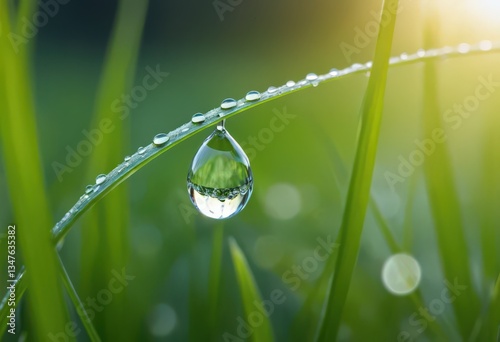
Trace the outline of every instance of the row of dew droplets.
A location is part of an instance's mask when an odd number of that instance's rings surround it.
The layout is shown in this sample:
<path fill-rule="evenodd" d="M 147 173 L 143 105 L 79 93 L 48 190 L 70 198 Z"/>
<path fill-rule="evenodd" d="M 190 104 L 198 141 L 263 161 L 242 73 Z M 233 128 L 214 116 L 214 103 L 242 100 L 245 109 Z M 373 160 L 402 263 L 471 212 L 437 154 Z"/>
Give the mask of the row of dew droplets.
<path fill-rule="evenodd" d="M 363 64 L 355 63 L 343 69 L 332 68 L 326 75 L 318 75 L 314 73 L 307 74 L 305 78 L 297 82 L 290 80 L 280 87 L 271 86 L 263 93 L 253 90 L 248 92 L 243 99 L 238 101 L 232 98 L 228 98 L 222 101 L 220 107 L 213 109 L 206 113 L 197 113 L 192 116 L 191 121 L 191 125 L 196 125 L 201 129 L 206 121 L 211 124 L 214 120 L 206 120 L 216 117 L 222 117 L 229 113 L 234 111 L 236 107 L 243 106 L 247 103 L 253 103 L 258 102 L 310 85 L 314 87 L 325 81 L 350 74 L 362 72 L 369 72 L 373 62 L 369 61 Z M 403 65 L 416 60 L 424 60 L 439 57 L 443 58 L 467 54 L 500 50 L 500 42 L 494 42 L 487 40 L 483 40 L 476 44 L 462 43 L 456 46 L 446 46 L 439 48 L 425 50 L 420 48 L 413 54 L 403 53 L 398 56 L 392 57 L 388 60 L 391 65 Z M 102 174 L 96 178 L 96 184 L 87 186 L 84 193 L 79 200 L 62 219 L 55 226 L 56 231 L 66 224 L 68 219 L 82 208 L 91 195 L 95 196 L 100 188 L 100 184 L 103 184 L 109 176 Z M 186 124 L 168 134 L 162 133 L 156 135 L 153 139 L 153 146 L 159 148 L 165 146 L 170 139 L 180 137 L 179 133 L 185 133 L 192 127 Z M 140 147 L 135 155 L 125 157 L 124 162 L 117 166 L 110 174 L 117 174 L 143 157 L 147 150 L 147 147 Z M 153 150 L 148 156 L 155 154 Z"/>

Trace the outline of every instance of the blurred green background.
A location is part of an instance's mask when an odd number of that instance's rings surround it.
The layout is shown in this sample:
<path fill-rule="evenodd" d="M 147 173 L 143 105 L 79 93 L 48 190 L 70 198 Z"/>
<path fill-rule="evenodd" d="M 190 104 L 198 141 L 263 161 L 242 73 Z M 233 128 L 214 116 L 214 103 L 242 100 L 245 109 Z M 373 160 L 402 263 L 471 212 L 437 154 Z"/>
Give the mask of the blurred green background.
<path fill-rule="evenodd" d="M 254 192 L 246 209 L 223 224 L 224 243 L 215 327 L 210 327 L 213 317 L 209 291 L 210 261 L 215 222 L 194 212 L 186 191 L 186 175 L 192 158 L 211 129 L 192 137 L 142 169 L 119 188 L 121 201 L 106 197 L 74 225 L 59 253 L 82 300 L 93 297 L 109 284 L 115 270 L 135 276 L 92 320 L 103 340 L 146 341 L 222 340 L 223 332 L 236 333 L 238 316 L 244 317 L 238 285 L 226 238 L 233 236 L 245 254 L 264 300 L 276 289 L 282 290 L 288 299 L 270 316 L 276 341 L 308 340 L 296 331 L 298 315 L 309 293 L 323 293 L 317 282 L 326 263 L 320 263 L 295 290 L 282 276 L 314 253 L 319 239 L 337 239 L 355 147 L 361 101 L 369 77 L 356 74 L 267 103 L 229 120 L 225 126 L 249 154 L 254 175 Z M 30 80 L 34 93 L 39 147 L 47 194 L 54 223 L 66 213 L 98 173 L 106 173 L 140 146 L 148 145 L 155 134 L 172 130 L 190 120 L 192 114 L 214 108 L 226 97 L 242 98 L 248 90 L 263 90 L 302 78 L 309 72 L 321 73 L 372 59 L 376 38 L 347 58 L 340 47 L 343 42 L 354 46 L 356 36 L 381 8 L 379 1 L 234 1 L 221 21 L 212 1 L 150 1 L 131 86 L 140 85 L 151 67 L 170 74 L 121 120 L 108 103 L 108 114 L 124 131 L 104 134 L 101 143 L 92 146 L 92 153 L 119 142 L 116 150 L 107 151 L 106 164 L 98 171 L 89 154 L 59 180 L 53 162 L 65 163 L 68 151 L 87 139 L 82 131 L 98 128 L 93 117 L 108 43 L 117 9 L 116 1 L 71 1 L 61 7 L 33 39 Z M 390 69 L 372 193 L 396 240 L 417 259 L 423 272 L 419 288 L 426 304 L 438 297 L 445 286 L 422 166 L 416 167 L 413 175 L 391 189 L 386 179 L 386 171 L 397 173 L 400 155 L 406 159 L 415 148 L 414 139 L 424 139 L 422 131 L 423 63 Z M 485 311 L 499 270 L 500 246 L 499 115 L 500 97 L 497 89 L 456 129 L 445 123 L 460 211 L 455 213 L 463 222 L 474 285 Z M 359 257 L 346 305 L 339 341 L 397 341 L 401 331 L 408 331 L 418 342 L 437 338 L 431 328 L 420 332 L 408 320 L 417 310 L 409 298 L 388 293 L 381 279 L 381 268 L 391 252 L 370 211 L 365 224 Z M 500 39 L 500 2 L 492 0 L 468 1 L 434 1 L 439 30 L 434 33 L 440 46 Z M 438 60 L 438 95 L 441 114 L 474 93 L 481 76 L 500 80 L 499 55 L 494 53 Z M 401 1 L 392 56 L 422 48 L 426 12 L 422 1 Z M 16 223 L 5 174 L 5 160 L 0 158 L 0 234 L 4 234 L 8 223 Z M 259 150 L 252 149 L 251 139 L 266 130 L 277 110 L 295 116 Z M 435 319 L 451 339 L 459 339 L 451 304 Z M 483 264 L 483 228 L 492 240 L 488 252 L 493 265 L 487 276 Z M 30 311 L 23 302 L 18 330 L 30 329 Z M 2 235 L 0 269 L 6 270 L 5 239 Z M 313 303 L 311 317 L 321 312 L 321 302 Z M 78 341 L 89 340 L 80 323 Z M 79 322 L 74 309 L 69 319 Z M 18 340 L 6 334 L 5 341 Z M 5 288 L 3 271 L 0 286 Z"/>

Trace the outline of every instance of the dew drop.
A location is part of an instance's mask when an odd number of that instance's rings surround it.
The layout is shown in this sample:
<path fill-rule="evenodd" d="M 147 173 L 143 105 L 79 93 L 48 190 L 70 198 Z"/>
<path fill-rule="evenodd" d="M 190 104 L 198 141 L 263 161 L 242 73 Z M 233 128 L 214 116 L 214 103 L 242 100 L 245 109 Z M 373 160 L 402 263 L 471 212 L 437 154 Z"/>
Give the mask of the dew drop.
<path fill-rule="evenodd" d="M 270 86 L 267 90 L 267 92 L 272 94 L 273 93 L 274 93 L 279 89 L 273 86 Z"/>
<path fill-rule="evenodd" d="M 306 80 L 311 81 L 317 80 L 318 78 L 317 74 L 313 73 L 308 73 L 306 76 Z"/>
<path fill-rule="evenodd" d="M 419 49 L 418 51 L 417 49 L 416 55 L 419 57 L 424 57 L 426 55 L 426 51 L 423 49 Z"/>
<path fill-rule="evenodd" d="M 369 61 L 365 63 L 365 67 L 367 68 L 371 68 L 372 66 L 372 61 Z"/>
<path fill-rule="evenodd" d="M 161 146 L 165 144 L 169 140 L 169 136 L 167 134 L 163 133 L 158 133 L 160 134 L 155 135 L 153 139 L 153 144 L 156 146 Z"/>
<path fill-rule="evenodd" d="M 256 101 L 260 99 L 261 97 L 261 93 L 257 91 L 253 90 L 254 91 L 250 91 L 246 94 L 245 99 L 247 101 Z"/>
<path fill-rule="evenodd" d="M 359 70 L 363 68 L 363 65 L 359 63 L 355 63 L 351 66 L 352 70 Z"/>
<path fill-rule="evenodd" d="M 479 49 L 483 51 L 488 51 L 492 49 L 492 42 L 488 40 L 484 40 L 479 43 Z"/>
<path fill-rule="evenodd" d="M 245 207 L 251 195 L 253 188 L 253 177 L 248 158 L 242 149 L 226 130 L 223 124 L 220 124 L 204 142 L 196 154 L 189 170 L 187 180 L 187 187 L 190 198 L 195 207 L 205 216 L 216 219 L 224 219 L 236 215 Z"/>
<path fill-rule="evenodd" d="M 181 133 L 187 132 L 189 129 L 189 127 L 184 127 L 181 131 Z"/>
<path fill-rule="evenodd" d="M 457 48 L 458 52 L 462 54 L 465 54 L 469 52 L 471 47 L 470 45 L 466 43 L 461 43 L 463 44 L 459 44 Z"/>
<path fill-rule="evenodd" d="M 231 98 L 226 98 L 226 99 L 222 101 L 220 107 L 223 109 L 229 109 L 235 107 L 237 105 L 237 101 L 235 99 Z"/>
<path fill-rule="evenodd" d="M 312 87 L 316 87 L 320 84 L 319 83 L 318 81 L 313 81 L 311 84 L 314 86 Z"/>
<path fill-rule="evenodd" d="M 400 59 L 402 60 L 406 60 L 408 59 L 408 55 L 407 53 L 403 53 L 400 55 Z"/>
<path fill-rule="evenodd" d="M 96 185 L 99 185 L 105 182 L 107 178 L 108 177 L 104 174 L 101 174 L 96 177 Z"/>
<path fill-rule="evenodd" d="M 140 153 L 140 155 L 144 154 L 144 153 L 146 149 L 147 148 L 140 146 L 142 147 L 139 147 L 137 151 L 139 155 Z"/>
<path fill-rule="evenodd" d="M 287 87 L 291 87 L 295 86 L 296 83 L 292 80 L 289 80 L 286 84 Z"/>
<path fill-rule="evenodd" d="M 92 185 L 87 185 L 85 189 L 85 193 L 88 194 L 92 193 L 93 191 L 94 190 Z"/>
<path fill-rule="evenodd" d="M 204 122 L 206 118 L 205 117 L 202 113 L 197 113 L 193 115 L 191 119 L 192 123 L 194 123 L 196 124 Z"/>
<path fill-rule="evenodd" d="M 124 159 L 125 163 L 126 162 L 130 161 L 131 157 L 130 156 L 126 156 Z"/>
<path fill-rule="evenodd" d="M 337 76 L 339 74 L 339 70 L 335 68 L 332 68 L 329 72 L 330 75 L 333 76 Z"/>

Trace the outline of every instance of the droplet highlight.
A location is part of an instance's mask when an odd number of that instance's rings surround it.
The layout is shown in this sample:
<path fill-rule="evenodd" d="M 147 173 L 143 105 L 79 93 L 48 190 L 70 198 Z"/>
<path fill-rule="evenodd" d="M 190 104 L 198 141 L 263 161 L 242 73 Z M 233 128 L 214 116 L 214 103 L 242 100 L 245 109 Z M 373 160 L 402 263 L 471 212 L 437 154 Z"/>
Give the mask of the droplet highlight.
<path fill-rule="evenodd" d="M 191 200 L 194 205 L 203 215 L 215 219 L 224 219 L 234 216 L 244 208 L 250 199 L 253 188 L 253 177 L 248 158 L 241 147 L 221 124 L 214 131 L 204 142 L 194 157 L 187 176 L 187 189 Z"/>

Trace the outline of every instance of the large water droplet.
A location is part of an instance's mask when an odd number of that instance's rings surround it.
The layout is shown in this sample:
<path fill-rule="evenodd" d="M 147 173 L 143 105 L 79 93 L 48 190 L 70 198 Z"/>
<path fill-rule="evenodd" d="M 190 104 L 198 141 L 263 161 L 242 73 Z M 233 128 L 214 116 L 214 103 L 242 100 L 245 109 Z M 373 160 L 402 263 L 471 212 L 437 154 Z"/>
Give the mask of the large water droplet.
<path fill-rule="evenodd" d="M 246 94 L 245 99 L 248 101 L 255 101 L 260 99 L 261 97 L 261 93 L 257 91 L 250 91 Z"/>
<path fill-rule="evenodd" d="M 200 123 L 204 122 L 206 118 L 205 117 L 202 113 L 197 113 L 193 115 L 191 120 L 193 124 L 194 123 Z"/>
<path fill-rule="evenodd" d="M 229 109 L 235 107 L 237 105 L 237 101 L 232 98 L 228 98 L 224 100 L 223 100 L 220 106 L 223 109 Z"/>
<path fill-rule="evenodd" d="M 253 177 L 248 158 L 242 149 L 221 124 L 204 142 L 193 159 L 187 178 L 188 193 L 193 204 L 205 216 L 216 219 L 223 219 L 231 217 L 241 211 L 247 203 L 253 190 Z"/>
<path fill-rule="evenodd" d="M 161 146 L 165 144 L 169 140 L 169 136 L 165 133 L 160 133 L 156 135 L 155 135 L 153 139 L 153 144 L 157 146 Z"/>
<path fill-rule="evenodd" d="M 107 178 L 108 177 L 104 174 L 101 174 L 96 177 L 96 185 L 99 185 L 105 182 Z M 96 190 L 97 192 L 97 189 Z"/>

